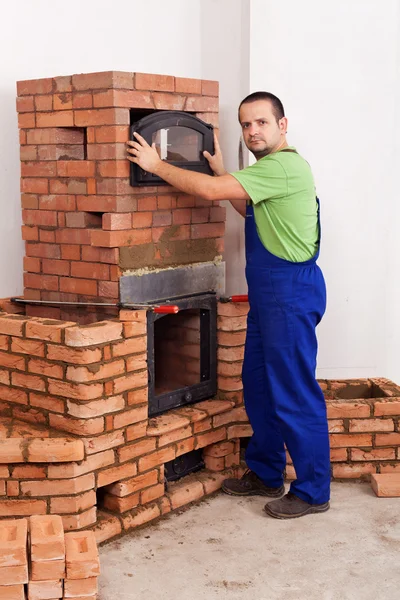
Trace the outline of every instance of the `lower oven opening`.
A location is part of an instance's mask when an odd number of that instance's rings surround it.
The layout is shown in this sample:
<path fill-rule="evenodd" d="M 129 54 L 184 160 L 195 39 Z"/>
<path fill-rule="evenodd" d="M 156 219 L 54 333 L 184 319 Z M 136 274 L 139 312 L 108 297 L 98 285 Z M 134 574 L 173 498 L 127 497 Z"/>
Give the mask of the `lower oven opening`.
<path fill-rule="evenodd" d="M 214 294 L 199 295 L 173 301 L 179 306 L 180 313 L 163 315 L 148 312 L 148 357 L 149 379 L 149 415 L 153 416 L 174 408 L 190 404 L 213 396 L 216 392 L 216 299 Z"/>

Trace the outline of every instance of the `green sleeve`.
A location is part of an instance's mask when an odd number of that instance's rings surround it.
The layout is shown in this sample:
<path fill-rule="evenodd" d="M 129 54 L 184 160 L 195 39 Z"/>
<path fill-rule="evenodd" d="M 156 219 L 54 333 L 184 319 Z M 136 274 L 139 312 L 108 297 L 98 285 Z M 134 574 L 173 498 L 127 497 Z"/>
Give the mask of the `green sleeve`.
<path fill-rule="evenodd" d="M 287 195 L 288 185 L 286 172 L 279 162 L 269 157 L 265 157 L 254 164 L 240 171 L 231 173 L 232 176 L 236 178 L 248 194 L 254 204 L 271 199 L 277 199 Z"/>

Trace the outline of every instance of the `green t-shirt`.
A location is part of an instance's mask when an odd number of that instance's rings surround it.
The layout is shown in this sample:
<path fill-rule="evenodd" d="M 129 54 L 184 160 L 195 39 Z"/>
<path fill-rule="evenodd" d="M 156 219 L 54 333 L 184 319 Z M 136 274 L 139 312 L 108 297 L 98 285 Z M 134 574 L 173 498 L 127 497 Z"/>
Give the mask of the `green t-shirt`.
<path fill-rule="evenodd" d="M 316 254 L 318 243 L 318 210 L 314 180 L 309 164 L 296 152 L 282 150 L 263 157 L 254 164 L 240 171 L 232 173 L 249 195 L 254 205 L 255 220 L 259 237 L 264 246 L 274 255 L 292 262 L 300 262 L 307 261 Z M 296 150 L 292 146 L 289 150 Z"/>

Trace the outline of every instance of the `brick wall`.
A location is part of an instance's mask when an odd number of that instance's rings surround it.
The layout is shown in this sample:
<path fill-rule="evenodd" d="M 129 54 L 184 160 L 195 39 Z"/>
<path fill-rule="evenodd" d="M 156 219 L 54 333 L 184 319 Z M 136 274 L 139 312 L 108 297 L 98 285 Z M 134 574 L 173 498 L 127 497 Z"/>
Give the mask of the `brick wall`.
<path fill-rule="evenodd" d="M 17 108 L 19 117 L 21 158 L 21 183 L 23 218 L 22 234 L 26 244 L 26 255 L 24 261 L 24 298 L 57 301 L 100 300 L 114 302 L 119 299 L 119 278 L 124 271 L 146 267 L 160 267 L 212 260 L 223 251 L 225 208 L 179 192 L 168 186 L 132 188 L 129 183 L 129 163 L 126 158 L 126 143 L 128 139 L 130 122 L 149 112 L 159 110 L 181 110 L 189 112 L 218 128 L 218 82 L 134 73 L 106 72 L 17 82 Z M 105 311 L 30 307 L 27 314 L 89 323 L 104 318 Z"/>
<path fill-rule="evenodd" d="M 244 407 L 240 373 L 243 358 L 247 305 L 218 303 L 218 392 L 215 398 L 174 410 L 155 418 L 147 419 L 146 327 L 144 311 L 120 311 L 119 318 L 86 326 L 17 314 L 1 314 L 0 319 L 0 517 L 60 513 L 66 530 L 92 527 L 99 542 L 113 537 L 217 490 L 225 477 L 240 474 L 240 439 L 252 435 Z M 384 378 L 342 381 L 319 381 L 327 400 L 331 445 L 332 474 L 335 479 L 368 478 L 373 473 L 400 472 L 400 387 Z M 206 468 L 179 481 L 166 484 L 164 476 L 164 464 L 195 449 L 202 449 Z M 295 477 L 288 455 L 287 478 Z"/>

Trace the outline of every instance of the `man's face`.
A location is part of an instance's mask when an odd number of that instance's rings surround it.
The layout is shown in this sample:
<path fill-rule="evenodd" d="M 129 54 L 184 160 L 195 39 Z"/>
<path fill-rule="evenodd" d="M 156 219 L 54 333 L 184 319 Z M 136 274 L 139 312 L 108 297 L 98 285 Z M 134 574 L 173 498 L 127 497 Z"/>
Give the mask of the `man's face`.
<path fill-rule="evenodd" d="M 246 103 L 241 106 L 239 114 L 239 118 L 242 129 L 243 138 L 248 149 L 253 153 L 257 160 L 277 150 L 285 139 L 287 124 L 287 119 L 284 117 L 277 122 L 276 118 L 272 110 L 272 104 L 267 100 L 257 100 L 257 101 Z"/>

